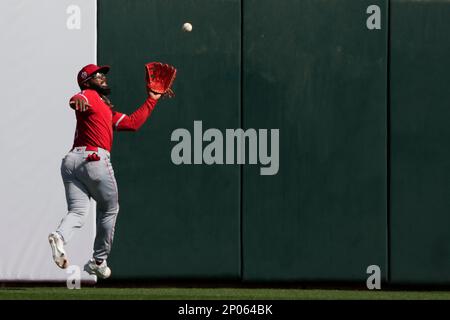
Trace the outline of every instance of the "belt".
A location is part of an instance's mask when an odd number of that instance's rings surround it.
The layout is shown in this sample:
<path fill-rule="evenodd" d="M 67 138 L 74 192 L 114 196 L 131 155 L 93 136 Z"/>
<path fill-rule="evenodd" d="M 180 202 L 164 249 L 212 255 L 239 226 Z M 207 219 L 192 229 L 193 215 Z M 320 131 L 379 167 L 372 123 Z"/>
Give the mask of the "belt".
<path fill-rule="evenodd" d="M 105 153 L 108 157 L 110 154 L 110 152 L 105 149 L 97 147 L 89 146 L 79 146 L 77 147 L 73 147 L 71 151 L 77 152 L 92 151 L 96 152 L 100 154 L 101 153 Z"/>
<path fill-rule="evenodd" d="M 76 153 L 89 151 L 93 151 L 94 153 L 89 154 L 86 158 L 87 161 L 98 161 L 101 159 L 100 156 L 105 156 L 108 160 L 110 157 L 110 152 L 102 148 L 90 146 L 79 146 L 77 147 L 73 147 L 71 151 L 72 152 L 76 152 Z"/>
<path fill-rule="evenodd" d="M 98 152 L 99 147 L 87 146 L 81 146 L 79 147 L 75 147 L 70 151 L 93 151 Z"/>

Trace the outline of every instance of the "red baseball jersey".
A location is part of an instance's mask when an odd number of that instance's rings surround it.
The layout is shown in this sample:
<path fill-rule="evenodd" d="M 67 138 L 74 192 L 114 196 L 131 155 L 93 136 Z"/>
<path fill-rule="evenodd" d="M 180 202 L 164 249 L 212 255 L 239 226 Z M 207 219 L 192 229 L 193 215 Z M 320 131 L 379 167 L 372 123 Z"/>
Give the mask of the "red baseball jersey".
<path fill-rule="evenodd" d="M 81 98 L 85 100 L 90 106 L 87 111 L 81 112 L 76 110 L 77 123 L 73 147 L 87 146 L 98 147 L 111 151 L 113 140 L 113 130 L 122 131 L 135 131 L 140 128 L 150 115 L 156 105 L 157 101 L 149 97 L 139 108 L 130 115 L 127 115 L 113 110 L 109 105 L 105 103 L 97 92 L 91 89 L 86 89 L 73 96 L 70 101 Z"/>

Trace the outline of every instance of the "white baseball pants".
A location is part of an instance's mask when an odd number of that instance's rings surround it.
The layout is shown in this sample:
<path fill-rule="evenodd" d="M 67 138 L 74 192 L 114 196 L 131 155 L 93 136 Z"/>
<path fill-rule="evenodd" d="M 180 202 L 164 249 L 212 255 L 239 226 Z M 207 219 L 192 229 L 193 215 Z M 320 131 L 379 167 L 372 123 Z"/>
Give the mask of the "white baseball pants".
<path fill-rule="evenodd" d="M 114 175 L 109 152 L 103 149 L 99 148 L 97 153 L 101 159 L 97 161 L 88 161 L 85 159 L 95 151 L 86 151 L 86 147 L 76 147 L 62 159 L 61 173 L 64 184 L 68 210 L 67 214 L 62 220 L 56 231 L 61 235 L 66 244 L 70 240 L 75 230 L 81 228 L 89 211 L 91 197 L 95 200 L 97 205 L 96 212 L 96 233 L 93 257 L 97 260 L 106 260 L 110 252 L 113 241 L 116 220 L 119 209 L 117 184 Z"/>

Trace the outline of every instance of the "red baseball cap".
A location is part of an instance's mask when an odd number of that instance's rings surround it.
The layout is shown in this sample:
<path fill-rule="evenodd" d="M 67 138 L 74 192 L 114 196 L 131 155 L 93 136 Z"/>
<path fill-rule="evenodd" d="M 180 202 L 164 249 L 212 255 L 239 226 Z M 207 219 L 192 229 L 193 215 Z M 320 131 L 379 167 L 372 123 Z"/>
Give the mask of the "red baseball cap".
<path fill-rule="evenodd" d="M 94 64 L 89 64 L 82 68 L 79 72 L 77 78 L 78 84 L 80 85 L 84 82 L 88 80 L 92 75 L 98 72 L 104 73 L 105 74 L 109 72 L 110 66 L 106 65 L 102 66 L 98 66 Z"/>

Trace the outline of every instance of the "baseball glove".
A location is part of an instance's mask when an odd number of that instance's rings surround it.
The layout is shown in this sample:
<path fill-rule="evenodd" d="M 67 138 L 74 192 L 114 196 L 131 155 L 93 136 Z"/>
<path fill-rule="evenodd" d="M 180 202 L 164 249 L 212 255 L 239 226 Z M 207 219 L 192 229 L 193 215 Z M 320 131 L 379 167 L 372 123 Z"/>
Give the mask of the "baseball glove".
<path fill-rule="evenodd" d="M 175 95 L 171 87 L 175 79 L 177 70 L 172 66 L 168 64 L 164 64 L 160 62 L 152 62 L 145 65 L 146 72 L 146 76 L 147 88 L 152 91 L 169 97 L 173 97 Z"/>

